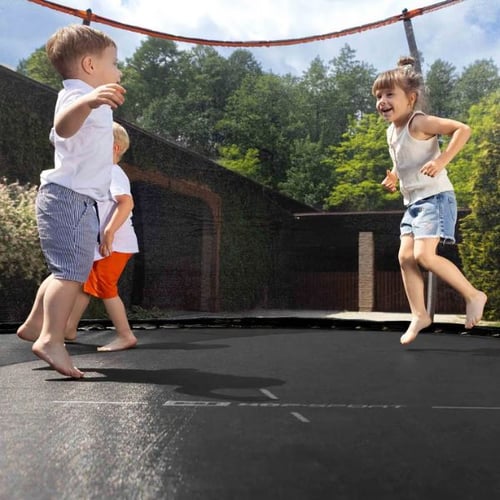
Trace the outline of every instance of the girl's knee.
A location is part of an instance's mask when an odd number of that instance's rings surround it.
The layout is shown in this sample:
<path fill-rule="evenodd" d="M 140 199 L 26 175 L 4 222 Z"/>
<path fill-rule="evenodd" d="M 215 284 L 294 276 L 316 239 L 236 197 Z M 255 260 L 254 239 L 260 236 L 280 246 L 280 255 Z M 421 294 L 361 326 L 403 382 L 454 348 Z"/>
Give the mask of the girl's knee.
<path fill-rule="evenodd" d="M 404 267 L 410 265 L 415 265 L 416 262 L 415 259 L 413 252 L 399 252 L 398 256 L 398 260 L 401 267 Z"/>
<path fill-rule="evenodd" d="M 417 264 L 425 269 L 429 269 L 431 267 L 433 259 L 436 257 L 436 253 L 420 252 L 416 252 L 414 257 Z"/>

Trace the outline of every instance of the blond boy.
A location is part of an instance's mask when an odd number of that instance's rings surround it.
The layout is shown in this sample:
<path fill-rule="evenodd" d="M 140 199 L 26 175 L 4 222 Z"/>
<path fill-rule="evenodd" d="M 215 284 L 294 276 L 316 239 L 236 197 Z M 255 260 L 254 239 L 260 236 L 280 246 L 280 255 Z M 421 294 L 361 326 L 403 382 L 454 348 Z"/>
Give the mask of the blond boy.
<path fill-rule="evenodd" d="M 100 245 L 96 248 L 95 259 L 90 275 L 77 299 L 67 327 L 65 338 L 72 341 L 76 338 L 78 324 L 83 313 L 89 304 L 90 296 L 102 299 L 108 315 L 112 321 L 115 328 L 116 338 L 102 347 L 98 347 L 98 351 L 115 351 L 131 348 L 136 345 L 137 340 L 131 329 L 123 302 L 118 294 L 118 282 L 127 263 L 134 253 L 138 253 L 138 243 L 131 219 L 134 203 L 131 193 L 129 179 L 118 163 L 129 147 L 130 141 L 127 131 L 120 125 L 116 121 L 113 125 L 114 143 L 113 148 L 113 168 L 109 196 L 108 200 L 98 203 L 98 208 L 100 219 Z"/>

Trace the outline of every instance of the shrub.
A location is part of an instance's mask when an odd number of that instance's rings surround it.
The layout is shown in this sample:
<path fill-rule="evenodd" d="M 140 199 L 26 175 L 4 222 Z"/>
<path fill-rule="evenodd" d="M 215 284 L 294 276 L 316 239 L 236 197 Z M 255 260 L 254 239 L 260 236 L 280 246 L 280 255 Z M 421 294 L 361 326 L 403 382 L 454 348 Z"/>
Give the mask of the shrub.
<path fill-rule="evenodd" d="M 35 213 L 36 186 L 22 185 L 17 182 L 8 184 L 4 178 L 0 182 L 0 289 L 5 288 L 13 278 L 25 282 L 40 282 L 47 271 L 44 259 L 39 244 Z"/>

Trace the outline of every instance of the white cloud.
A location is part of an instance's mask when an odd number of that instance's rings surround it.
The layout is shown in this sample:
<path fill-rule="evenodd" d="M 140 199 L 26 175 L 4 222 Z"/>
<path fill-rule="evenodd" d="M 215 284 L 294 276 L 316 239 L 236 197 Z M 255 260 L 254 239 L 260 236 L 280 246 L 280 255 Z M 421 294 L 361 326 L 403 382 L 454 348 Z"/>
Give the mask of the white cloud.
<path fill-rule="evenodd" d="M 176 35 L 223 40 L 270 40 L 301 37 L 338 31 L 400 14 L 405 7 L 410 10 L 434 3 L 438 0 L 385 0 L 377 2 L 370 0 L 183 0 L 159 2 L 155 0 L 59 0 L 61 4 L 84 10 L 90 7 L 95 14 L 126 23 Z M 446 8 L 413 18 L 412 22 L 418 47 L 424 57 L 424 69 L 438 58 L 454 64 L 459 70 L 478 59 L 493 58 L 496 64 L 500 64 L 500 4 L 492 0 L 466 0 Z M 326 62 L 337 56 L 341 47 L 347 43 L 356 50 L 357 58 L 381 70 L 393 66 L 400 55 L 408 52 L 403 22 L 341 38 L 285 47 L 251 49 L 265 70 L 280 74 L 288 72 L 299 74 L 306 69 L 314 57 L 318 55 Z M 34 49 L 40 47 L 58 26 L 81 20 L 22 0 L 0 0 L 0 63 L 16 64 L 19 59 L 28 57 Z M 118 42 L 120 58 L 130 57 L 143 39 L 140 35 L 110 28 L 96 23 L 96 26 L 110 33 Z M 178 44 L 181 49 L 190 48 L 188 44 Z"/>

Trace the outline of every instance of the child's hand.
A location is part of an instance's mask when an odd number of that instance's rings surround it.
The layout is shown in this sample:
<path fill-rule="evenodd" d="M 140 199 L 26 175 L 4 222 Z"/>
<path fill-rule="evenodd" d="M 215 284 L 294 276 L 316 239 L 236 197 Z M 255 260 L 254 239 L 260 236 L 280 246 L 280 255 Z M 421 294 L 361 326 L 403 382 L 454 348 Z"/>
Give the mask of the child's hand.
<path fill-rule="evenodd" d="M 124 95 L 126 91 L 122 86 L 116 83 L 99 86 L 87 95 L 87 101 L 90 108 L 94 109 L 106 104 L 114 109 L 123 104 L 125 100 Z"/>
<path fill-rule="evenodd" d="M 99 253 L 104 257 L 108 257 L 113 251 L 113 246 L 114 234 L 109 232 L 108 233 L 105 229 L 101 243 L 99 246 Z"/>
<path fill-rule="evenodd" d="M 395 192 L 397 189 L 397 181 L 398 181 L 397 177 L 394 173 L 389 170 L 386 171 L 386 176 L 382 182 L 382 186 L 386 189 L 391 192 Z"/>
<path fill-rule="evenodd" d="M 430 177 L 434 177 L 439 174 L 439 173 L 443 168 L 444 167 L 440 165 L 434 160 L 432 160 L 428 162 L 421 168 L 420 173 L 421 171 L 421 173 Z"/>

